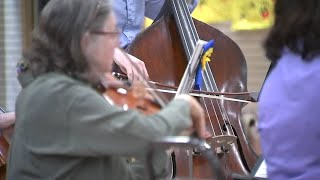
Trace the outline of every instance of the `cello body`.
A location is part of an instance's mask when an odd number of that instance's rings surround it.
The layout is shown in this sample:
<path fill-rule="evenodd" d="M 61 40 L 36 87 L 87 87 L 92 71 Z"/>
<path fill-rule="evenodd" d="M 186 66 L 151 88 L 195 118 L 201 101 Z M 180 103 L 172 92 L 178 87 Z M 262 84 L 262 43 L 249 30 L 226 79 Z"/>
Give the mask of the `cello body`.
<path fill-rule="evenodd" d="M 167 13 L 138 35 L 127 49 L 127 52 L 140 59 L 144 62 L 148 71 L 150 80 L 168 85 L 178 86 L 188 63 L 182 40 L 179 34 L 179 30 L 176 24 L 174 15 Z M 244 105 L 243 103 L 219 100 L 220 101 L 214 101 L 202 98 L 200 102 L 208 113 L 206 116 L 206 125 L 207 129 L 214 137 L 223 134 L 230 134 L 231 130 L 237 139 L 232 148 L 224 152 L 217 152 L 217 156 L 219 157 L 227 178 L 231 179 L 233 173 L 247 175 L 253 167 L 257 159 L 256 155 L 253 151 L 246 138 L 240 121 L 241 110 Z M 247 92 L 247 68 L 246 61 L 243 54 L 237 44 L 224 34 L 218 30 L 208 25 L 197 20 L 193 19 L 193 22 L 199 35 L 200 39 L 208 41 L 214 38 L 215 44 L 213 54 L 209 63 L 211 69 L 217 85 L 218 91 L 223 92 Z M 207 178 L 212 179 L 212 173 L 208 164 L 201 154 L 194 153 L 190 156 L 190 151 L 182 150 L 175 150 L 176 158 L 176 177 L 192 177 L 196 179 L 200 179 Z M 226 113 L 217 113 L 216 109 L 221 107 L 222 105 Z M 192 158 L 192 165 L 191 170 L 188 164 Z M 227 116 L 229 121 L 220 121 Z M 211 138 L 207 139 L 210 145 Z"/>

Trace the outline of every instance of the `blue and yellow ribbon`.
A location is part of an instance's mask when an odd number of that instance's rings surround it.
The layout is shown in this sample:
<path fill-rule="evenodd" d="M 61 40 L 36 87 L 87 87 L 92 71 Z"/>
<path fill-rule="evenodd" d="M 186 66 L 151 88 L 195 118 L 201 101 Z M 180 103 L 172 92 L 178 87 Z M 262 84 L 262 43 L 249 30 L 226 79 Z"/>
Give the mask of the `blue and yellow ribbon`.
<path fill-rule="evenodd" d="M 203 46 L 203 55 L 201 59 L 201 63 L 199 63 L 197 70 L 196 76 L 195 79 L 195 85 L 194 89 L 199 90 L 201 89 L 203 81 L 203 71 L 207 70 L 206 69 L 206 66 L 207 62 L 210 62 L 210 59 L 214 50 L 215 41 L 214 40 L 210 40 L 208 43 Z"/>

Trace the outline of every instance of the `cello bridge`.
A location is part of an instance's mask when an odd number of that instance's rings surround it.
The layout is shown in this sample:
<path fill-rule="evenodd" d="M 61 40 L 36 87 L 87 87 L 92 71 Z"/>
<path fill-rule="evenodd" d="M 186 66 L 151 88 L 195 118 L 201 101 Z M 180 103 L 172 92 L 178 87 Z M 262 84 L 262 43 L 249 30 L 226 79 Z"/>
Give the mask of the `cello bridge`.
<path fill-rule="evenodd" d="M 206 139 L 206 140 L 209 145 L 214 148 L 217 154 L 222 154 L 228 152 L 234 145 L 237 139 L 237 137 L 232 135 L 218 135 L 220 136 L 216 136 Z M 193 148 L 192 155 L 195 156 L 201 155 L 200 151 L 195 148 Z"/>
<path fill-rule="evenodd" d="M 218 135 L 220 136 L 215 136 L 208 139 L 207 140 L 208 144 L 213 147 L 216 151 L 217 154 L 222 154 L 227 152 L 234 146 L 237 139 L 237 137 L 233 135 Z"/>

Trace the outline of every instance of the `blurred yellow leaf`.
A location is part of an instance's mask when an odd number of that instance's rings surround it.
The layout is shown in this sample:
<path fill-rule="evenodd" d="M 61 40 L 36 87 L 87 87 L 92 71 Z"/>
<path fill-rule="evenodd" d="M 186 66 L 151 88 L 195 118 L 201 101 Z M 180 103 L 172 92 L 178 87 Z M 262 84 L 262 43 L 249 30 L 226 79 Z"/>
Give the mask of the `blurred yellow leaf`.
<path fill-rule="evenodd" d="M 231 26 L 232 30 L 252 30 L 269 28 L 273 24 L 274 18 L 273 12 L 274 4 L 274 0 L 200 0 L 198 5 L 191 16 L 205 23 L 210 24 L 227 21 L 231 21 L 232 25 Z M 153 21 L 147 18 L 145 20 L 145 27 L 148 27 Z"/>
<path fill-rule="evenodd" d="M 151 25 L 153 21 L 152 19 L 145 17 L 145 26 L 144 24 L 145 28 Z"/>
<path fill-rule="evenodd" d="M 234 0 L 234 2 L 232 8 L 232 29 L 235 30 L 249 30 L 262 29 L 269 28 L 273 23 L 274 18 L 273 16 L 274 0 Z"/>
<path fill-rule="evenodd" d="M 233 0 L 200 0 L 198 5 L 192 14 L 192 18 L 193 17 L 208 24 L 209 24 L 226 21 L 231 20 L 231 13 L 230 8 L 232 5 Z"/>

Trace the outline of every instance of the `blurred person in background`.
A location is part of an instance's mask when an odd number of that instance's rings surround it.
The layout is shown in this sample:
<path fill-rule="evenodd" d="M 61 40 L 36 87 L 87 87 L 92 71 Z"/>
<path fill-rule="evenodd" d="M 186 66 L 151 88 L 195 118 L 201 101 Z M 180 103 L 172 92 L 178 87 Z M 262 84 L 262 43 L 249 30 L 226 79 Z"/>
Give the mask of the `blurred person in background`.
<path fill-rule="evenodd" d="M 296 180 L 319 179 L 320 175 L 320 150 L 319 152 L 320 123 L 319 119 L 320 115 L 320 96 L 317 91 L 320 87 L 320 0 L 314 0 L 302 1 L 300 0 L 277 0 L 275 3 L 275 22 L 269 33 L 264 45 L 267 56 L 275 66 L 267 78 L 262 90 L 259 100 L 259 128 L 261 139 L 263 154 L 267 162 L 268 179 L 292 179 Z"/>

